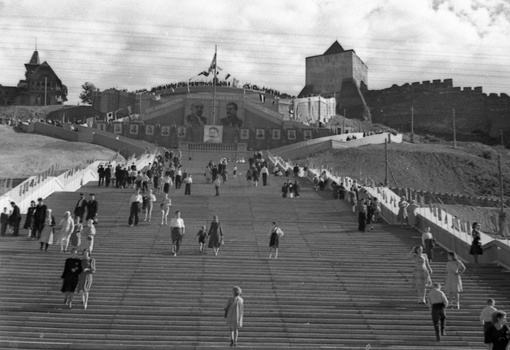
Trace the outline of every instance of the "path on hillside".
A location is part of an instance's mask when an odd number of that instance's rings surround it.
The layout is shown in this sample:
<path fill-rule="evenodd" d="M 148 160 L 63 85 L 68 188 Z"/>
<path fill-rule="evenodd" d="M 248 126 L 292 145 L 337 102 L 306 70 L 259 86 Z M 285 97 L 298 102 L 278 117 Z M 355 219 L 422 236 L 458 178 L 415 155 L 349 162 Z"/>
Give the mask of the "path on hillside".
<path fill-rule="evenodd" d="M 510 286 L 507 272 L 491 266 L 467 265 L 461 309 L 448 311 L 447 335 L 441 346 L 436 343 L 428 309 L 418 304 L 410 283 L 412 264 L 406 256 L 412 246 L 419 243 L 419 234 L 382 225 L 366 233 L 358 233 L 356 218 L 344 202 L 332 199 L 330 193 L 315 193 L 307 181 L 302 179 L 302 197 L 295 199 L 281 199 L 280 187 L 285 179 L 271 177 L 269 186 L 255 188 L 244 180 L 245 165 L 239 165 L 242 175 L 221 187 L 221 196 L 215 198 L 213 185 L 205 184 L 202 174 L 205 158 L 184 164 L 195 176 L 191 196 L 183 196 L 184 188 L 172 191 L 173 211 L 180 210 L 187 229 L 180 255 L 174 258 L 170 252 L 170 236 L 168 227 L 159 225 L 160 215 L 156 205 L 153 222 L 130 228 L 127 223 L 131 190 L 97 187 L 91 182 L 80 191 L 95 192 L 100 205 L 98 230 L 93 255 L 98 262 L 88 309 L 83 311 L 78 301 L 72 310 L 66 309 L 60 291 L 62 270 L 66 256 L 53 245 L 48 253 L 39 252 L 37 243 L 24 238 L 0 237 L 0 348 L 75 349 L 169 349 L 201 349 L 228 346 L 228 332 L 223 317 L 223 308 L 233 285 L 242 286 L 245 303 L 245 324 L 240 333 L 238 346 L 248 348 L 315 348 L 364 349 L 370 342 L 372 349 L 483 349 L 478 315 L 487 297 L 495 297 L 501 310 L 510 307 L 507 291 Z M 213 215 L 218 215 L 225 231 L 225 245 L 216 257 L 210 250 L 200 255 L 195 235 L 201 225 L 210 223 Z M 285 232 L 278 260 L 268 260 L 268 231 L 272 220 L 277 220 Z M 78 198 L 77 193 L 56 193 L 45 201 L 57 215 L 73 208 Z M 445 254 L 438 251 L 433 266 L 435 280 L 444 281 Z"/>

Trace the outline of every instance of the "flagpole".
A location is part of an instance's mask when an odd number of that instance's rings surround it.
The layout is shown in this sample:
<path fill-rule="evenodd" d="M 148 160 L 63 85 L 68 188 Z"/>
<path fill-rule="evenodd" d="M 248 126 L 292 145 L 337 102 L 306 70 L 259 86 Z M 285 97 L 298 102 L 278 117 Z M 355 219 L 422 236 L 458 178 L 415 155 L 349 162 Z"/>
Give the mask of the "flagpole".
<path fill-rule="evenodd" d="M 216 124 L 216 115 L 215 111 L 216 107 L 216 90 L 217 62 L 217 45 L 215 45 L 214 63 L 213 72 L 213 111 L 212 118 L 213 124 Z"/>

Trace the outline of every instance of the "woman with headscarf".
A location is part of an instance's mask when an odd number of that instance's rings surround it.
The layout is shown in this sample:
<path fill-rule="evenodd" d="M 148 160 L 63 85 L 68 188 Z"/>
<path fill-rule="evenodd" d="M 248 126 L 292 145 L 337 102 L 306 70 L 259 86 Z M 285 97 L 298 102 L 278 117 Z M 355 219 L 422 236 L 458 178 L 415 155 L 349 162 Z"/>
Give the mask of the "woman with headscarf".
<path fill-rule="evenodd" d="M 221 224 L 219 221 L 218 216 L 214 216 L 209 229 L 208 233 L 209 241 L 208 243 L 208 247 L 213 249 L 214 256 L 215 255 L 219 254 L 218 253 L 223 240 L 223 232 Z"/>
<path fill-rule="evenodd" d="M 54 234 L 55 219 L 52 215 L 52 209 L 47 208 L 49 209 L 46 209 L 46 214 L 44 223 L 44 227 L 41 233 L 40 242 L 40 250 L 43 251 L 43 247 L 45 248 L 44 251 L 47 251 L 49 245 L 53 244 Z"/>
<path fill-rule="evenodd" d="M 60 252 L 67 252 L 70 237 L 74 230 L 74 220 L 71 215 L 70 211 L 66 211 L 64 215 L 64 218 L 60 221 L 61 229 L 60 233 L 59 234 L 58 241 L 60 244 L 60 248 L 61 246 Z"/>
<path fill-rule="evenodd" d="M 225 309 L 224 316 L 226 318 L 226 322 L 229 327 L 230 333 L 230 346 L 237 346 L 238 334 L 238 330 L 243 326 L 244 306 L 244 302 L 241 296 L 242 291 L 240 287 L 234 285 L 233 290 L 233 296 L 228 299 Z"/>

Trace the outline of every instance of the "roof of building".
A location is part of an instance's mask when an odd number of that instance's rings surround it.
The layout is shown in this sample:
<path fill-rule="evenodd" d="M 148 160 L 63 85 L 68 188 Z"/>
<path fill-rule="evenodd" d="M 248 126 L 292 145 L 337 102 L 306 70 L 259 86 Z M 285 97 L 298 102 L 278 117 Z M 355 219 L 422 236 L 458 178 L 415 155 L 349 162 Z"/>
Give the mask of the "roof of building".
<path fill-rule="evenodd" d="M 326 51 L 323 55 L 327 55 L 341 53 L 345 51 L 338 41 L 336 40 Z"/>
<path fill-rule="evenodd" d="M 30 65 L 39 65 L 40 63 L 39 55 L 37 50 L 35 50 L 29 62 Z"/>

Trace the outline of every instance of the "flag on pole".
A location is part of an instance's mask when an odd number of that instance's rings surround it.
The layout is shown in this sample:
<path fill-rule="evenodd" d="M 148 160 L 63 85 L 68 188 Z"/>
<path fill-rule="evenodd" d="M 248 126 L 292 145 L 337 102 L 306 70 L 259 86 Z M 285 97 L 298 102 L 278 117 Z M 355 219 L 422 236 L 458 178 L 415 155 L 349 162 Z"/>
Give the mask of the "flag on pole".
<path fill-rule="evenodd" d="M 209 74 L 214 72 L 217 68 L 216 59 L 216 52 L 213 57 L 212 61 L 208 70 L 208 72 Z"/>
<path fill-rule="evenodd" d="M 114 113 L 112 112 L 108 112 L 107 115 L 107 119 L 105 120 L 109 121 L 114 119 L 113 118 Z"/>
<path fill-rule="evenodd" d="M 265 103 L 265 95 L 263 94 L 259 94 L 259 98 L 262 103 Z"/>
<path fill-rule="evenodd" d="M 201 76 L 199 75 L 203 75 L 207 77 L 208 77 L 210 72 L 208 71 L 203 71 L 197 75 Z"/>
<path fill-rule="evenodd" d="M 231 75 L 229 74 L 227 74 L 225 78 L 225 80 L 228 80 Z"/>

